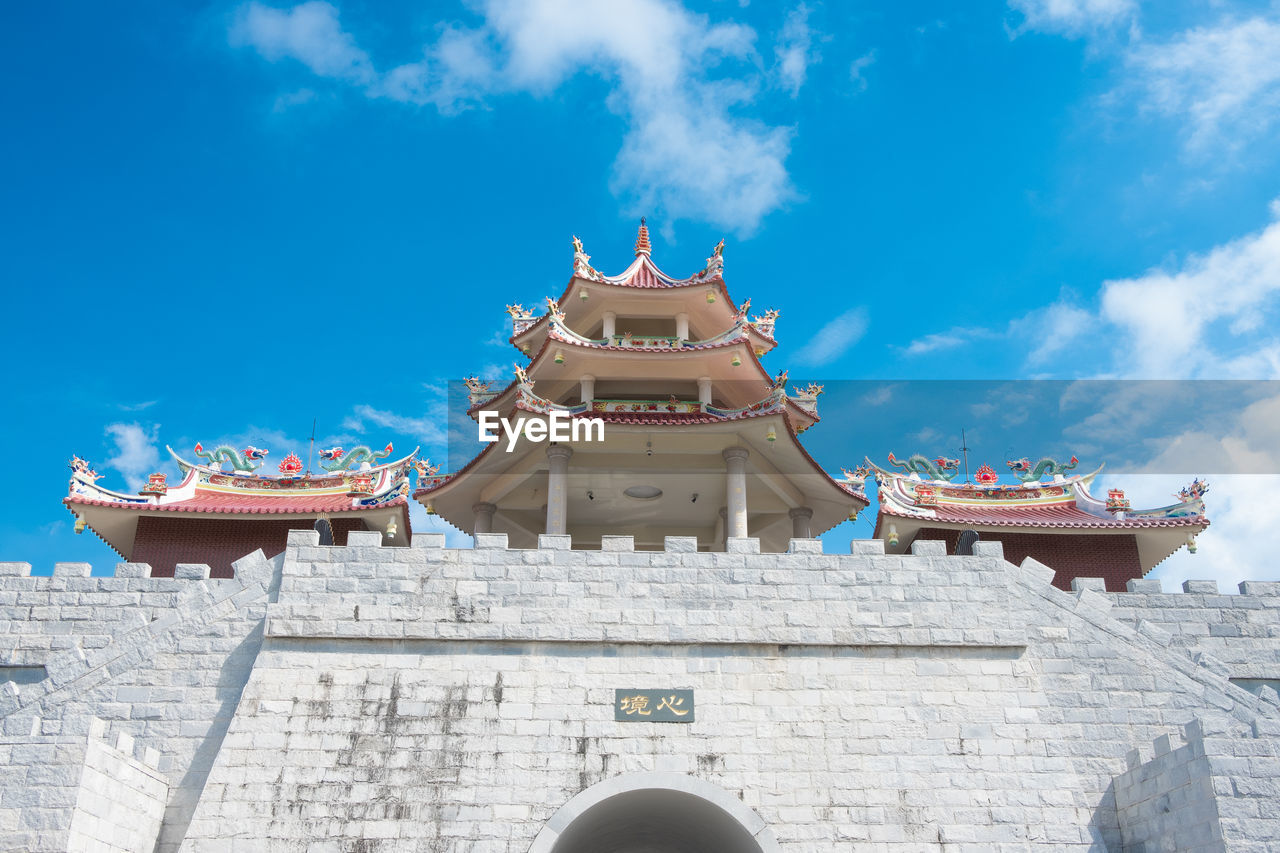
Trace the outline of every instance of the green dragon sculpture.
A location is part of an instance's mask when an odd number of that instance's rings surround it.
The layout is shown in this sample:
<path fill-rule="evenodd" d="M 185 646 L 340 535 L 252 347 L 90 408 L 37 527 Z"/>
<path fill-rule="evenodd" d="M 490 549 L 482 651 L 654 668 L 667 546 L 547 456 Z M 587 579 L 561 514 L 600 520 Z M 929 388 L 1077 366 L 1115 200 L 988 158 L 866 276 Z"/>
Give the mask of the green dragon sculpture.
<path fill-rule="evenodd" d="M 347 453 L 340 446 L 320 451 L 321 460 L 319 464 L 326 472 L 336 472 L 354 469 L 367 462 L 371 463 L 387 457 L 391 454 L 393 447 L 390 442 L 382 452 L 375 452 L 366 446 L 359 446 Z"/>
<path fill-rule="evenodd" d="M 923 455 L 918 453 L 912 455 L 904 462 L 895 458 L 891 451 L 887 458 L 890 464 L 903 469 L 908 473 L 915 473 L 928 480 L 938 480 L 950 483 L 959 474 L 959 460 L 939 457 L 931 461 Z"/>
<path fill-rule="evenodd" d="M 1047 475 L 1052 476 L 1061 475 L 1077 467 L 1079 460 L 1073 455 L 1067 464 L 1062 464 L 1051 458 L 1047 457 L 1040 459 L 1033 467 L 1028 458 L 1007 461 L 1007 465 L 1022 482 L 1026 483 L 1038 481 Z"/>
<path fill-rule="evenodd" d="M 205 451 L 201 443 L 197 442 L 194 448 L 195 455 L 208 461 L 209 468 L 220 469 L 225 464 L 230 464 L 233 471 L 250 472 L 262 467 L 262 461 L 270 451 L 251 446 L 247 446 L 243 451 L 239 452 L 229 445 L 222 445 L 217 447 L 212 451 Z M 255 465 L 251 463 L 255 461 L 259 463 Z"/>

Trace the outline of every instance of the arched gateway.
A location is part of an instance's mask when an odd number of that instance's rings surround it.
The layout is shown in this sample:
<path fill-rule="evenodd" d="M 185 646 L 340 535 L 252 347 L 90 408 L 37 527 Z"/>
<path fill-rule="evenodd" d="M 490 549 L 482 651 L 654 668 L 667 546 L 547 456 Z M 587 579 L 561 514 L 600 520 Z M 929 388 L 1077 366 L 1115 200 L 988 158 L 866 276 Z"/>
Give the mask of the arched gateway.
<path fill-rule="evenodd" d="M 654 772 L 621 775 L 597 784 L 575 796 L 555 813 L 533 842 L 529 853 L 698 853 L 712 849 L 721 853 L 777 853 L 779 846 L 761 817 L 732 794 L 710 783 L 680 773 Z"/>

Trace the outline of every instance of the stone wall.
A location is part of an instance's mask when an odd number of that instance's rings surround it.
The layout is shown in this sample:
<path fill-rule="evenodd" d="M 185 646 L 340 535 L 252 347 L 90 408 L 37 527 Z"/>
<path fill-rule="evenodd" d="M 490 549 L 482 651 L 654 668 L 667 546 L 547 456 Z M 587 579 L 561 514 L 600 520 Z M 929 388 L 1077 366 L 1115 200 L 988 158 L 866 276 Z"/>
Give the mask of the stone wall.
<path fill-rule="evenodd" d="M 1154 755 L 1144 761 L 1139 748 L 1129 753 L 1129 770 L 1115 779 L 1115 789 L 1125 848 L 1137 852 L 1173 850 L 1186 851 L 1273 850 L 1280 839 L 1280 722 L 1259 719 L 1248 733 L 1234 732 L 1216 720 L 1197 719 L 1186 725 L 1183 738 L 1166 735 L 1154 741 Z"/>
<path fill-rule="evenodd" d="M 134 755 L 135 742 L 128 734 L 120 733 L 113 748 L 99 739 L 106 731 L 105 721 L 95 720 L 91 725 L 76 800 L 68 834 L 67 853 L 126 853 L 151 849 L 159 835 L 168 799 L 168 782 L 158 770 L 159 752 L 147 747 L 141 760 Z"/>
<path fill-rule="evenodd" d="M 211 581 L 208 566 L 178 565 L 176 578 L 151 578 L 146 564 L 120 563 L 115 577 L 89 577 L 89 564 L 59 563 L 52 577 L 30 577 L 28 564 L 0 563 L 0 649 L 7 660 L 44 668 L 47 677 L 37 683 L 0 685 L 0 849 L 64 850 L 84 758 L 84 740 L 97 717 L 107 722 L 114 736 L 124 735 L 159 753 L 157 767 L 170 788 L 159 850 L 174 850 L 182 837 L 258 651 L 265 608 L 283 558 L 268 561 L 258 552 L 236 562 L 237 578 Z M 81 746 L 68 748 L 67 738 Z"/>
<path fill-rule="evenodd" d="M 1074 578 L 1081 577 L 1102 579 L 1110 591 L 1125 591 L 1128 579 L 1141 576 L 1142 568 L 1135 535 L 1122 533 L 1107 535 L 1072 532 L 1064 534 L 1033 533 L 1013 531 L 983 532 L 982 540 L 1001 543 L 1006 559 L 1018 565 L 1029 556 L 1055 569 L 1054 585 L 1068 591 Z M 947 552 L 954 555 L 961 531 L 956 529 L 924 528 L 915 537 L 919 540 L 938 540 L 947 542 Z"/>
<path fill-rule="evenodd" d="M 731 539 L 726 553 L 697 552 L 695 540 L 671 536 L 662 552 L 636 551 L 630 537 L 605 537 L 598 551 L 571 550 L 568 537 L 543 537 L 537 550 L 509 550 L 504 535 L 479 535 L 474 550 L 446 549 L 441 535 L 417 535 L 411 548 L 384 548 L 379 532 L 352 531 L 346 547 L 321 547 L 313 531 L 294 531 L 285 553 L 272 562 L 257 554 L 238 562 L 233 580 L 208 579 L 207 567 L 178 565 L 175 579 L 148 578 L 146 568 L 124 563 L 117 578 L 91 578 L 82 564 L 63 564 L 52 578 L 30 578 L 13 563 L 0 578 L 0 640 L 9 663 L 48 668 L 44 682 L 9 686 L 0 700 L 0 848 L 65 849 L 74 817 L 86 735 L 95 716 L 160 755 L 156 767 L 169 789 L 158 849 L 405 850 L 526 853 L 557 812 L 595 786 L 655 774 L 695 780 L 745 805 L 782 850 L 944 850 L 1122 849 L 1135 807 L 1119 797 L 1133 747 L 1178 734 L 1195 719 L 1213 720 L 1223 756 L 1276 747 L 1280 701 L 1230 684 L 1231 667 L 1274 654 L 1276 602 L 1272 587 L 1250 586 L 1243 596 L 1108 594 L 1084 580 L 1070 593 L 1053 587 L 1053 570 L 1032 560 L 1013 566 L 990 541 L 973 557 L 946 556 L 941 542 L 916 542 L 911 555 L 885 555 L 880 541 L 854 541 L 850 555 L 823 554 L 817 540 L 793 540 L 789 554 L 760 554 L 756 539 Z M 697 716 L 691 724 L 615 721 L 615 689 L 693 689 Z M 1250 624 L 1249 633 L 1213 637 L 1213 655 L 1167 625 Z M 1243 835 L 1218 822 L 1221 844 L 1232 850 L 1270 828 L 1256 811 L 1237 815 Z M 1266 768 L 1245 759 L 1222 778 L 1266 792 Z"/>

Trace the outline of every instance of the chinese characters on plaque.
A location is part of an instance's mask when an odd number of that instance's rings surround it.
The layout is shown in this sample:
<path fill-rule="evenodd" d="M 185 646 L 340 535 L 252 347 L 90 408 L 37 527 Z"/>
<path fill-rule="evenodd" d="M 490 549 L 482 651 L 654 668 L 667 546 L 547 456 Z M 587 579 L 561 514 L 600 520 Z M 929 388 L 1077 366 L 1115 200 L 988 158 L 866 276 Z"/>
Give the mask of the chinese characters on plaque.
<path fill-rule="evenodd" d="M 690 723 L 694 721 L 694 699 L 693 690 L 638 689 L 615 689 L 614 709 L 616 721 L 631 722 L 635 721 Z"/>

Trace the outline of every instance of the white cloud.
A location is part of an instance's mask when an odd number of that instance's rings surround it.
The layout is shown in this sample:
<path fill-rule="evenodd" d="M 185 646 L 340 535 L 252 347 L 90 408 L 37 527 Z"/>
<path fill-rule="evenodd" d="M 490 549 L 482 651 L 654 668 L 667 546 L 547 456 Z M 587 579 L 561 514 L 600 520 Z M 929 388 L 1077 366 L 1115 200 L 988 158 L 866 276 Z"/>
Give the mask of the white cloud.
<path fill-rule="evenodd" d="M 1161 449 L 1143 468 L 1149 472 L 1177 472 L 1172 474 L 1152 473 L 1108 478 L 1094 491 L 1121 486 L 1135 507 L 1163 506 L 1175 502 L 1175 493 L 1195 476 L 1207 473 L 1210 488 L 1205 500 L 1211 526 L 1198 537 L 1198 550 L 1194 556 L 1183 548 L 1153 572 L 1173 589 L 1184 579 L 1216 579 L 1224 591 L 1233 592 L 1241 580 L 1275 580 L 1280 577 L 1273 555 L 1280 552 L 1280 526 L 1276 522 L 1275 496 L 1280 487 L 1280 395 L 1250 403 L 1241 413 L 1237 428 L 1228 435 L 1211 435 L 1198 431 L 1190 431 L 1151 442 Z M 1255 473 L 1213 474 L 1212 470 Z M 1187 471 L 1189 461 L 1197 470 Z"/>
<path fill-rule="evenodd" d="M 374 80 L 375 72 L 369 56 L 357 46 L 353 37 L 344 31 L 339 23 L 337 8 L 321 0 L 311 0 L 285 11 L 253 2 L 240 7 L 231 28 L 230 37 L 232 44 L 253 46 L 263 57 L 273 62 L 285 58 L 291 58 L 304 64 L 317 75 L 368 84 Z"/>
<path fill-rule="evenodd" d="M 1022 22 L 1015 32 L 1031 30 L 1074 37 L 1131 22 L 1136 15 L 1137 7 L 1134 0 L 1009 0 L 1009 7 L 1022 15 Z"/>
<path fill-rule="evenodd" d="M 793 355 L 793 363 L 804 366 L 822 366 L 835 361 L 862 338 L 866 331 L 868 322 L 865 310 L 859 306 L 846 311 L 824 325 L 806 345 Z"/>
<path fill-rule="evenodd" d="M 482 0 L 477 8 L 486 21 L 478 28 L 444 27 L 435 41 L 424 46 L 422 59 L 379 74 L 370 58 L 340 26 L 336 7 L 314 0 L 284 11 L 251 3 L 241 8 L 231 34 L 233 43 L 253 47 L 267 59 L 295 58 L 320 76 L 358 85 L 367 96 L 434 106 L 445 114 L 478 105 L 485 97 L 517 93 L 547 95 L 575 74 L 588 73 L 604 78 L 611 87 L 603 106 L 626 119 L 627 128 L 610 185 L 639 212 L 664 213 L 668 219 L 696 219 L 747 234 L 763 217 L 797 197 L 784 164 L 789 152 L 791 130 L 737 115 L 759 95 L 754 29 L 734 23 L 714 23 L 671 0 L 641 0 L 604 4 L 578 4 L 563 0 Z M 789 46 L 814 59 L 804 13 L 788 19 Z M 789 53 L 781 71 L 797 89 L 806 63 Z"/>
<path fill-rule="evenodd" d="M 292 92 L 282 94 L 277 97 L 273 107 L 273 113 L 285 113 L 291 108 L 312 102 L 317 99 L 317 94 L 313 89 L 303 88 Z"/>
<path fill-rule="evenodd" d="M 1244 21 L 1227 21 L 1217 26 L 1189 29 L 1168 42 L 1138 44 L 1129 51 L 1126 60 L 1144 94 L 1146 107 L 1187 122 L 1187 147 L 1198 151 L 1223 145 L 1229 148 L 1269 132 L 1280 118 L 1280 23 L 1259 17 Z"/>
<path fill-rule="evenodd" d="M 159 451 L 155 445 L 158 432 L 158 424 L 147 429 L 136 423 L 115 423 L 107 426 L 105 432 L 113 440 L 116 450 L 115 455 L 106 460 L 106 465 L 116 470 L 124 476 L 129 488 L 136 491 L 144 485 L 149 474 L 158 470 L 160 465 Z"/>
<path fill-rule="evenodd" d="M 1010 327 L 1010 333 L 1032 344 L 1033 347 L 1027 361 L 1033 365 L 1045 363 L 1054 356 L 1060 355 L 1097 323 L 1093 313 L 1065 300 L 1060 300 L 1044 308 L 1036 310 L 1013 321 Z"/>
<path fill-rule="evenodd" d="M 953 329 L 946 332 L 928 334 L 911 342 L 904 350 L 904 354 L 908 356 L 919 356 L 938 351 L 957 348 L 971 341 L 974 337 L 972 330 L 964 329 Z"/>
<path fill-rule="evenodd" d="M 401 415 L 388 411 L 376 409 L 368 405 L 357 405 L 352 414 L 343 421 L 342 428 L 358 433 L 365 433 L 367 422 L 377 427 L 391 430 L 397 433 L 411 437 L 425 446 L 432 445 L 441 445 L 447 442 L 447 435 L 441 424 L 443 419 L 439 417 L 414 417 Z"/>
<path fill-rule="evenodd" d="M 808 67 L 819 60 L 819 55 L 813 45 L 813 35 L 808 20 L 811 10 L 802 2 L 789 13 L 775 45 L 776 73 L 783 88 L 788 91 L 793 98 L 797 96 L 806 79 Z"/>
<path fill-rule="evenodd" d="M 850 72 L 850 78 L 854 85 L 856 91 L 861 92 L 866 90 L 868 86 L 868 81 L 863 72 L 875 63 L 877 53 L 874 49 L 856 59 L 851 63 Z"/>
<path fill-rule="evenodd" d="M 1137 278 L 1106 281 L 1101 294 L 1101 318 L 1122 331 L 1118 363 L 1128 374 L 1151 378 L 1201 376 L 1245 377 L 1255 370 L 1271 376 L 1280 375 L 1276 370 L 1278 341 L 1266 318 L 1276 307 L 1276 297 L 1280 289 L 1280 222 L 1273 222 L 1262 230 L 1217 247 L 1202 255 L 1191 255 L 1176 270 L 1153 270 Z"/>

